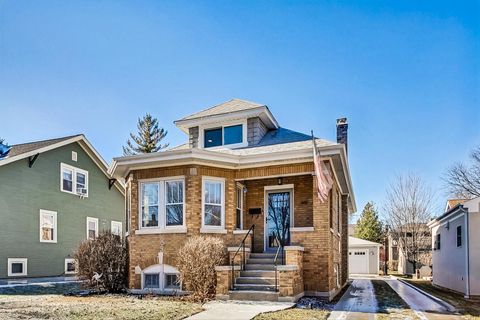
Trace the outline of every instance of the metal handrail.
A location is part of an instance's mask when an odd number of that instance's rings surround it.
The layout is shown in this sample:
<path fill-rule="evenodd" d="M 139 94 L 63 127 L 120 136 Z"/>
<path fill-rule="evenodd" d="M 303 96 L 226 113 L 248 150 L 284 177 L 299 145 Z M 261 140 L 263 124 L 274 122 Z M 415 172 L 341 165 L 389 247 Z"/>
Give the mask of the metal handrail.
<path fill-rule="evenodd" d="M 243 254 L 242 258 L 241 269 L 243 272 L 245 265 L 245 241 L 250 233 L 251 231 L 252 233 L 251 252 L 253 252 L 254 238 L 254 229 L 255 225 L 253 224 L 248 230 L 241 243 L 231 260 L 231 288 L 233 291 L 234 287 L 235 276 L 234 267 L 234 263 L 235 259 L 241 248 Z"/>
<path fill-rule="evenodd" d="M 278 279 L 277 275 L 278 271 L 277 268 L 278 264 L 277 263 L 278 255 L 280 251 L 281 248 L 282 250 L 282 265 L 284 262 L 284 255 L 283 246 L 276 235 L 275 236 L 275 237 L 279 245 L 274 259 L 275 275 L 275 291 L 278 292 Z"/>

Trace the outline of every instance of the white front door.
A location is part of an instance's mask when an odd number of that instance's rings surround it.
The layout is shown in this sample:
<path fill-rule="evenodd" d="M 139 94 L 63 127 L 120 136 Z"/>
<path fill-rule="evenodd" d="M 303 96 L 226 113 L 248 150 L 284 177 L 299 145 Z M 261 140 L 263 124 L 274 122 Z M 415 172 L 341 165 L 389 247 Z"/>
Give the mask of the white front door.
<path fill-rule="evenodd" d="M 368 262 L 368 249 L 350 249 L 349 252 L 349 273 L 352 274 L 367 274 L 369 273 Z"/>

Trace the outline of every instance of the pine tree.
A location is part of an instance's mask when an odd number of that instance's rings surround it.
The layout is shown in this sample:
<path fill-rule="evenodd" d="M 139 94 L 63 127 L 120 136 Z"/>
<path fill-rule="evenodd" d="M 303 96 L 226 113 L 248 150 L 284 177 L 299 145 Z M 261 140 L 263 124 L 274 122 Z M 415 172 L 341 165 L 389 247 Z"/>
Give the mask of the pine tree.
<path fill-rule="evenodd" d="M 366 240 L 379 243 L 383 242 L 383 224 L 379 219 L 378 214 L 373 202 L 368 202 L 365 206 L 357 223 L 355 230 L 355 237 Z"/>
<path fill-rule="evenodd" d="M 138 131 L 138 135 L 133 134 L 135 133 L 130 133 L 130 139 L 127 140 L 127 145 L 123 147 L 123 152 L 125 156 L 133 155 L 141 153 L 151 153 L 159 151 L 168 147 L 169 143 L 163 144 L 160 143 L 166 136 L 168 132 L 162 128 L 158 128 L 158 120 L 147 113 L 143 118 L 139 118 L 137 126 Z"/>

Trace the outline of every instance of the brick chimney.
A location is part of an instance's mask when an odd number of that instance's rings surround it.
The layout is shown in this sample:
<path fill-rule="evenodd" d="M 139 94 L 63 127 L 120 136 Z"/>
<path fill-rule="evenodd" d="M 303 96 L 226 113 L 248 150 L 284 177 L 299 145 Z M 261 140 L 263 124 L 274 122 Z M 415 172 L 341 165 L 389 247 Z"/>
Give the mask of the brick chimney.
<path fill-rule="evenodd" d="M 348 151 L 348 125 L 347 118 L 340 118 L 336 120 L 337 132 L 337 143 L 339 143 L 344 144 L 347 151 Z"/>

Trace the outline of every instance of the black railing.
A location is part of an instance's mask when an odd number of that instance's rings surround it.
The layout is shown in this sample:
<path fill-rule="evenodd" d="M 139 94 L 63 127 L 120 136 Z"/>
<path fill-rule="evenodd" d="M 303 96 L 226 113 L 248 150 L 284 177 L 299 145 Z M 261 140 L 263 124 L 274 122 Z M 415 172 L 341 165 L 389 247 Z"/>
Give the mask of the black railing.
<path fill-rule="evenodd" d="M 279 253 L 281 252 L 281 263 L 282 265 L 285 264 L 285 260 L 284 262 L 285 256 L 284 251 L 284 247 L 277 237 L 275 235 L 278 246 L 274 260 L 275 272 L 275 291 L 278 292 L 278 275 L 277 277 L 278 272 L 277 268 L 278 264 L 277 262 Z"/>
<path fill-rule="evenodd" d="M 243 271 L 245 267 L 246 262 L 245 249 L 245 242 L 251 231 L 252 234 L 250 252 L 252 253 L 254 249 L 254 229 L 255 225 L 252 225 L 248 230 L 243 239 L 237 250 L 233 256 L 231 260 L 231 287 L 232 291 L 234 289 L 235 273 L 234 267 L 235 265 L 235 259 L 238 254 L 239 254 L 240 250 L 241 248 L 242 250 L 242 259 L 240 265 L 240 270 Z"/>

